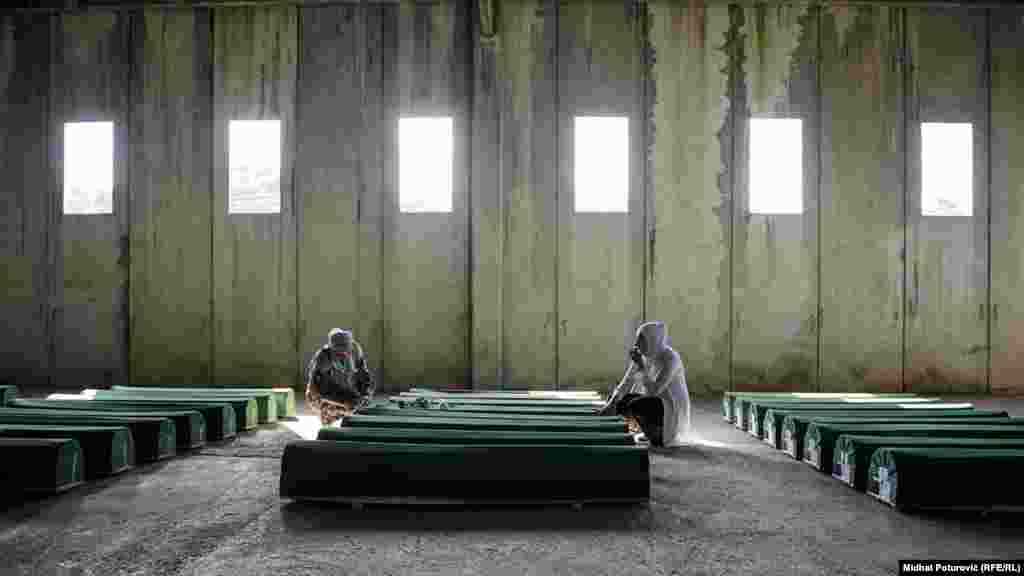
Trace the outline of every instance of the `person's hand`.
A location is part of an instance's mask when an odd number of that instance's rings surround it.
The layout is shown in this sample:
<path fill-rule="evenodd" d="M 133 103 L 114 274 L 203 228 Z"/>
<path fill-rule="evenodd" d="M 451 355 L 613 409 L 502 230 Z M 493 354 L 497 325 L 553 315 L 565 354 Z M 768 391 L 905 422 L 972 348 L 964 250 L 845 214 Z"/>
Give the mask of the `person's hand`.
<path fill-rule="evenodd" d="M 638 364 L 642 364 L 643 358 L 641 351 L 638 347 L 635 346 L 630 349 L 630 357 L 633 362 Z"/>

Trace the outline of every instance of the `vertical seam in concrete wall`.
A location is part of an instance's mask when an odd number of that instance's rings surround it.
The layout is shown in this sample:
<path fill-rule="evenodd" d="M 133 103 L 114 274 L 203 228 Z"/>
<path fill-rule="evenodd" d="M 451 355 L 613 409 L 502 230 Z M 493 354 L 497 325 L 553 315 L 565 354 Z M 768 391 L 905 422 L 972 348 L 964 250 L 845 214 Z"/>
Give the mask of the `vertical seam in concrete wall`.
<path fill-rule="evenodd" d="M 908 11 L 900 8 L 899 13 L 902 24 L 899 61 L 901 65 L 902 93 L 902 119 L 903 133 L 901 149 L 902 157 L 902 172 L 901 193 L 903 241 L 901 249 L 902 284 L 901 295 L 902 320 L 901 327 L 900 358 L 901 367 L 900 374 L 900 392 L 906 392 L 906 384 L 908 365 L 907 359 L 909 347 L 908 341 L 909 323 L 908 290 L 908 267 L 910 259 L 909 249 L 909 228 L 910 224 L 909 203 L 910 123 L 910 108 L 912 104 L 912 83 L 908 41 L 909 31 Z"/>
<path fill-rule="evenodd" d="M 57 48 L 56 43 L 59 21 L 59 16 L 51 16 L 49 23 L 48 51 L 49 55 L 48 83 L 46 94 L 47 103 L 45 116 L 46 146 L 48 157 L 45 164 L 51 171 L 46 192 L 46 215 L 45 236 L 47 256 L 47 264 L 46 268 L 48 297 L 46 304 L 45 317 L 47 340 L 47 378 L 49 387 L 55 386 L 56 357 L 56 317 L 56 250 L 57 226 L 60 224 L 55 212 L 59 203 L 56 198 L 59 189 L 56 182 L 56 167 L 55 148 L 57 141 L 55 134 L 54 88 Z"/>
<path fill-rule="evenodd" d="M 555 141 L 554 152 L 554 166 L 556 166 L 556 176 L 554 180 L 554 230 L 555 234 L 554 265 L 554 308 L 555 324 L 554 386 L 555 390 L 560 390 L 560 364 L 561 360 L 560 337 L 560 270 L 559 266 L 561 205 L 560 200 L 561 170 L 562 118 L 562 110 L 560 106 L 560 15 L 561 0 L 550 0 L 554 7 L 554 78 Z"/>
<path fill-rule="evenodd" d="M 992 19 L 992 8 L 985 8 L 985 75 L 986 115 L 985 129 L 986 133 L 986 206 L 987 210 L 986 257 L 986 373 L 986 393 L 992 395 L 992 383 L 991 379 L 993 338 L 992 329 L 992 191 L 992 89 Z"/>
<path fill-rule="evenodd" d="M 728 349 L 728 385 L 730 391 L 735 391 L 736 387 L 734 372 L 735 324 L 734 307 L 735 231 L 736 191 L 737 181 L 735 177 L 737 150 L 736 128 L 738 123 L 738 109 L 737 105 L 738 83 L 742 81 L 738 50 L 740 49 L 740 32 L 736 19 L 730 14 L 731 42 L 728 56 L 730 64 L 728 68 L 729 79 L 727 96 L 729 100 L 729 150 L 728 171 L 730 196 L 729 201 L 728 272 L 728 325 L 727 329 Z M 728 9 L 733 15 L 739 10 L 743 7 L 733 3 Z"/>
<path fill-rule="evenodd" d="M 466 260 L 466 318 L 464 323 L 467 353 L 465 371 L 465 388 L 474 389 L 473 375 L 475 354 L 474 349 L 474 267 L 473 178 L 473 148 L 472 144 L 475 125 L 474 121 L 476 112 L 475 101 L 476 86 L 475 81 L 476 60 L 478 53 L 478 47 L 474 37 L 475 22 L 479 16 L 479 4 L 474 0 L 462 0 L 464 8 L 467 12 L 465 46 L 465 74 L 463 88 L 462 113 L 465 125 L 462 131 L 463 137 L 463 169 L 465 171 L 464 204 L 466 223 L 465 236 Z"/>
<path fill-rule="evenodd" d="M 816 153 L 816 188 L 815 192 L 817 200 L 815 224 L 816 228 L 816 274 L 817 278 L 816 335 L 816 377 L 815 388 L 820 393 L 823 388 L 823 363 L 822 359 L 823 343 L 823 302 L 822 217 L 823 148 L 824 144 L 822 66 L 823 58 L 822 33 L 823 10 L 820 5 L 815 8 L 816 12 L 815 22 L 817 27 L 816 34 L 815 91 L 815 119 L 817 132 Z"/>
<path fill-rule="evenodd" d="M 641 104 L 640 108 L 641 140 L 639 147 L 641 158 L 639 165 L 641 172 L 641 213 L 643 236 L 641 263 L 642 267 L 641 298 L 641 322 L 645 321 L 647 316 L 647 291 L 649 266 L 647 244 L 650 233 L 648 217 L 648 201 L 650 193 L 649 181 L 649 149 L 648 144 L 650 113 L 648 98 L 650 71 L 649 45 L 650 41 L 649 26 L 649 9 L 647 3 L 641 0 L 637 0 L 634 4 L 639 13 L 641 41 Z"/>
<path fill-rule="evenodd" d="M 209 331 L 210 365 L 208 377 L 211 385 L 215 385 L 217 376 L 217 366 L 216 343 L 218 323 L 216 314 L 215 299 L 216 290 L 215 259 L 216 252 L 215 221 L 217 214 L 215 203 L 216 193 L 216 147 L 211 145 L 209 172 L 209 248 L 210 252 L 209 297 Z M 210 9 L 208 15 L 209 39 L 207 49 L 208 62 L 210 115 L 209 115 L 211 144 L 216 141 L 217 116 L 215 107 L 216 101 L 216 31 L 215 26 L 216 10 Z"/>
<path fill-rule="evenodd" d="M 293 355 L 295 363 L 294 381 L 299 382 L 302 378 L 301 339 L 305 332 L 302 327 L 303 319 L 301 301 L 301 269 L 300 246 L 301 216 L 302 210 L 297 183 L 298 139 L 297 129 L 300 124 L 301 114 L 300 108 L 302 100 L 301 95 L 304 47 L 302 34 L 305 9 L 301 6 L 296 6 L 296 47 L 293 104 L 293 115 L 290 129 L 292 157 L 291 166 L 291 195 L 294 240 L 295 306 L 293 331 Z"/>
<path fill-rule="evenodd" d="M 125 181 L 121 187 L 124 195 L 123 209 L 125 213 L 120 220 L 125 223 L 124 230 L 119 230 L 119 242 L 126 269 L 123 289 L 122 316 L 122 360 L 120 368 L 123 372 L 124 384 L 132 384 L 131 371 L 131 267 L 132 191 L 132 166 L 130 148 L 134 103 L 134 84 L 136 73 L 137 55 L 134 42 L 134 14 L 121 13 L 118 15 L 128 21 L 119 23 L 122 28 L 128 28 L 122 43 L 128 53 L 127 74 L 122 89 L 124 95 L 120 114 L 123 124 L 121 132 L 124 136 L 122 143 Z M 145 13 L 139 13 L 138 17 L 142 18 Z"/>

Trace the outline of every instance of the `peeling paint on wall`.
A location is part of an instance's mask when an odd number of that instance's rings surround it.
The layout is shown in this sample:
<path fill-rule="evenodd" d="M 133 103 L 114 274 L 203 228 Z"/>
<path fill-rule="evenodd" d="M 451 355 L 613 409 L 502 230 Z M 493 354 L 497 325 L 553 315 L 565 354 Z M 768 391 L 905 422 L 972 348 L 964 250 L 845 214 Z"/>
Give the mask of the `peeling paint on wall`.
<path fill-rule="evenodd" d="M 795 66 L 793 58 L 805 33 L 802 25 L 811 7 L 805 4 L 770 6 L 757 4 L 751 7 L 744 7 L 745 16 L 746 58 L 744 62 L 743 72 L 746 85 L 750 112 L 755 115 L 767 113 L 774 109 L 776 102 L 785 98 L 787 83 Z"/>

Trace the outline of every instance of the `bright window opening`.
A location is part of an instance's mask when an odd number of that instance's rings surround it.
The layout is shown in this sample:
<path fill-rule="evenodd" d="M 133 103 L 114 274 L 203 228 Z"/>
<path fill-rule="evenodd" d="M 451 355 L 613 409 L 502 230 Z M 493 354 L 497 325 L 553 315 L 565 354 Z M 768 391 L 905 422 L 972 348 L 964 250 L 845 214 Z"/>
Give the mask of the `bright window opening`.
<path fill-rule="evenodd" d="M 281 207 L 280 175 L 281 171 L 281 129 L 279 120 L 231 121 L 229 128 L 229 214 L 279 214 Z"/>
<path fill-rule="evenodd" d="M 113 174 L 114 124 L 110 122 L 72 122 L 64 124 L 63 147 L 63 213 L 71 215 L 113 214 Z"/>
<path fill-rule="evenodd" d="M 578 213 L 628 213 L 629 181 L 629 126 L 627 117 L 598 116 L 594 117 L 578 116 L 574 118 L 574 210 Z"/>
<path fill-rule="evenodd" d="M 802 119 L 751 118 L 749 125 L 749 212 L 755 214 L 777 215 L 784 214 L 801 214 L 803 209 L 803 174 Z"/>
<path fill-rule="evenodd" d="M 971 216 L 973 204 L 973 172 L 972 145 L 973 131 L 971 123 L 921 123 L 921 148 L 922 190 L 921 207 L 923 216 Z"/>
<path fill-rule="evenodd" d="M 451 213 L 453 208 L 453 121 L 450 117 L 399 118 L 399 208 L 402 213 Z"/>

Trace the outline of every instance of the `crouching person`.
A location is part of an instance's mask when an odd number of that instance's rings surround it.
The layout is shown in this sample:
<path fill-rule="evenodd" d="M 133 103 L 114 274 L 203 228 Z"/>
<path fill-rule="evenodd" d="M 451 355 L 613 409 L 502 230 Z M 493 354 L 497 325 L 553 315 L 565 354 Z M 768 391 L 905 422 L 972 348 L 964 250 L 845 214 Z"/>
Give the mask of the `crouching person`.
<path fill-rule="evenodd" d="M 630 354 L 632 362 L 625 375 L 605 405 L 599 412 L 603 414 L 619 414 L 636 421 L 651 444 L 655 446 L 675 446 L 685 443 L 690 433 L 690 404 L 684 368 L 679 354 L 668 345 L 666 328 L 663 322 L 648 322 L 639 327 Z"/>
<path fill-rule="evenodd" d="M 319 413 L 321 423 L 326 426 L 353 413 L 368 402 L 375 390 L 375 383 L 368 369 L 366 356 L 360 344 L 354 339 L 351 331 L 335 328 L 330 331 L 327 344 L 317 351 L 307 367 L 305 397 L 307 406 L 312 410 Z"/>

